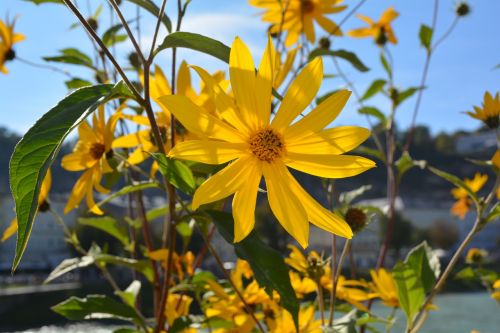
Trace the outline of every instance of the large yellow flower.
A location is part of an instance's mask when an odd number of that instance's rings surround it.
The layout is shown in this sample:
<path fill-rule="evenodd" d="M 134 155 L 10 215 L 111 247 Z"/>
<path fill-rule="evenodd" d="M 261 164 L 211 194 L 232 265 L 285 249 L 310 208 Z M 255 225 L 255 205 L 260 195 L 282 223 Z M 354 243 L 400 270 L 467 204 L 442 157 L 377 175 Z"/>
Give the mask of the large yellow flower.
<path fill-rule="evenodd" d="M 494 98 L 489 92 L 485 92 L 484 97 L 484 101 L 482 107 L 474 106 L 474 112 L 466 112 L 467 114 L 476 119 L 480 120 L 490 128 L 494 129 L 499 126 L 500 104 L 500 95 L 497 91 Z"/>
<path fill-rule="evenodd" d="M 285 40 L 285 44 L 288 48 L 298 41 L 300 36 L 304 33 L 309 41 L 315 43 L 315 31 L 314 24 L 316 23 L 322 27 L 327 33 L 337 35 L 342 35 L 340 28 L 332 21 L 325 16 L 325 14 L 337 13 L 342 11 L 348 6 L 338 6 L 343 0 L 286 0 L 282 1 L 272 0 L 249 0 L 249 3 L 254 6 L 265 10 L 262 20 L 271 24 L 270 33 L 288 32 Z M 283 15 L 283 10 L 286 10 L 284 16 Z"/>
<path fill-rule="evenodd" d="M 182 96 L 164 96 L 159 99 L 189 131 L 201 139 L 181 142 L 170 151 L 168 156 L 210 164 L 231 163 L 200 186 L 193 197 L 192 208 L 197 209 L 200 205 L 216 201 L 235 194 L 232 205 L 235 222 L 235 243 L 244 239 L 254 227 L 255 219 L 254 213 L 260 181 L 263 175 L 267 186 L 267 195 L 272 211 L 284 228 L 304 247 L 308 246 L 309 226 L 308 221 L 328 231 L 348 238 L 352 237 L 352 231 L 342 218 L 324 208 L 308 194 L 294 178 L 286 166 L 316 176 L 328 178 L 342 178 L 356 175 L 376 166 L 374 162 L 362 157 L 341 155 L 356 147 L 368 137 L 369 131 L 363 128 L 352 126 L 324 129 L 339 114 L 351 93 L 345 90 L 337 92 L 293 124 L 294 119 L 302 113 L 312 101 L 320 87 L 323 75 L 322 59 L 317 58 L 310 62 L 290 85 L 274 117 L 271 122 L 271 106 L 275 52 L 270 38 L 259 68 L 256 72 L 250 51 L 240 39 L 236 38 L 232 46 L 230 57 L 230 79 L 235 101 L 226 94 L 222 88 L 207 78 L 207 73 L 200 68 L 194 68 L 200 73 L 206 84 L 213 87 L 216 107 L 224 122 L 209 114 L 186 97 Z"/>
<path fill-rule="evenodd" d="M 451 190 L 452 195 L 457 200 L 454 204 L 451 209 L 451 213 L 454 215 L 464 219 L 470 208 L 472 204 L 472 200 L 469 198 L 469 194 L 462 188 L 458 187 Z M 479 192 L 486 183 L 489 177 L 485 174 L 476 173 L 473 179 L 464 178 L 464 183 L 475 193 Z"/>
<path fill-rule="evenodd" d="M 367 23 L 370 27 L 356 29 L 352 30 L 347 33 L 348 36 L 359 38 L 369 37 L 373 37 L 376 44 L 380 45 L 384 45 L 388 41 L 393 44 L 397 44 L 397 39 L 395 35 L 391 26 L 391 22 L 399 16 L 399 13 L 394 10 L 392 6 L 383 13 L 379 21 L 375 22 L 370 18 L 364 15 L 358 14 L 357 17 Z"/>
<path fill-rule="evenodd" d="M 48 201 L 48 195 L 50 191 L 52 183 L 52 178 L 50 169 L 49 169 L 41 185 L 38 200 L 38 211 L 43 212 L 47 211 L 50 207 Z M 6 241 L 15 234 L 18 228 L 17 218 L 14 218 L 11 222 L 9 226 L 5 229 L 0 240 L 2 242 Z"/>
<path fill-rule="evenodd" d="M 116 123 L 120 116 L 120 112 L 113 114 L 106 122 L 104 111 L 104 107 L 100 107 L 98 111 L 93 116 L 93 126 L 91 127 L 89 123 L 85 121 L 78 127 L 79 139 L 72 153 L 63 157 L 61 164 L 63 168 L 69 171 L 85 171 L 80 177 L 75 184 L 65 208 L 66 213 L 77 207 L 85 195 L 88 208 L 94 213 L 100 215 L 104 213 L 101 210 L 95 203 L 93 196 L 93 191 L 94 187 L 99 192 L 108 194 L 109 190 L 100 185 L 103 173 L 108 173 L 114 171 L 108 163 L 108 158 L 112 156 L 113 152 L 111 148 L 114 137 L 114 132 Z"/>
<path fill-rule="evenodd" d="M 9 23 L 7 18 L 5 22 L 0 19 L 0 72 L 6 74 L 8 73 L 8 69 L 5 66 L 5 62 L 15 59 L 15 53 L 13 49 L 13 45 L 25 39 L 25 36 L 19 33 L 14 33 L 15 19 L 10 22 Z"/>

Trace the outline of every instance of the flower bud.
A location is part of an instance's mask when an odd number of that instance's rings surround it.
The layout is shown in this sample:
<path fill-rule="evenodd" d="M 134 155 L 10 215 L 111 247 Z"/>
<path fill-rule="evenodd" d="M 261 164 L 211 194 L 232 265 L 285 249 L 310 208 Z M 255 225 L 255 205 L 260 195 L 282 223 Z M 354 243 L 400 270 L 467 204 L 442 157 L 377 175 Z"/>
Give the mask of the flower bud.
<path fill-rule="evenodd" d="M 331 44 L 330 40 L 326 37 L 322 37 L 319 41 L 319 46 L 322 50 L 323 49 L 329 50 L 331 45 Z"/>
<path fill-rule="evenodd" d="M 5 61 L 9 61 L 14 60 L 16 56 L 15 51 L 11 48 L 6 52 L 4 57 Z"/>
<path fill-rule="evenodd" d="M 134 69 L 139 69 L 141 66 L 141 62 L 139 56 L 136 52 L 131 52 L 128 57 L 129 62 Z"/>
<path fill-rule="evenodd" d="M 382 47 L 383 46 L 387 43 L 388 39 L 386 32 L 384 27 L 380 27 L 380 28 L 375 38 L 375 42 L 377 45 Z"/>
<path fill-rule="evenodd" d="M 95 18 L 91 17 L 87 19 L 87 22 L 90 27 L 95 31 L 97 31 L 98 27 L 98 22 Z"/>
<path fill-rule="evenodd" d="M 463 2 L 458 3 L 455 9 L 455 12 L 457 16 L 462 17 L 466 16 L 471 13 L 469 12 L 471 11 L 470 6 L 466 3 L 468 2 L 463 1 Z"/>
<path fill-rule="evenodd" d="M 367 224 L 367 216 L 364 211 L 358 208 L 352 207 L 350 208 L 349 208 L 345 215 L 345 219 L 347 223 L 351 228 L 354 234 L 358 233 L 359 232 L 364 229 L 364 228 Z"/>
<path fill-rule="evenodd" d="M 476 248 L 472 248 L 468 250 L 465 260 L 467 264 L 479 264 L 483 263 L 488 255 L 488 252 L 482 249 Z"/>

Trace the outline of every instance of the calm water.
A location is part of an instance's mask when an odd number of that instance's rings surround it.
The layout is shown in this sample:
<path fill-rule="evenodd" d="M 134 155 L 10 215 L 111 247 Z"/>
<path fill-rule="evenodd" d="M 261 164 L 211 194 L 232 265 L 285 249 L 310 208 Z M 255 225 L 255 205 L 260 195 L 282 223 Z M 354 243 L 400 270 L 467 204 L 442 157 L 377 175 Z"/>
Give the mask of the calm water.
<path fill-rule="evenodd" d="M 431 312 L 427 321 L 421 332 L 424 333 L 469 333 L 473 329 L 477 330 L 481 333 L 500 333 L 500 309 L 494 301 L 485 293 L 469 293 L 467 294 L 450 294 L 437 297 L 436 303 L 439 307 L 439 311 L 435 311 Z M 16 333 L 110 333 L 117 327 L 106 327 L 80 323 L 61 327 L 48 326 L 36 329 L 32 329 L 21 332 L 12 332 Z M 397 333 L 404 332 L 404 318 L 400 312 L 395 326 L 391 331 Z M 374 308 L 375 313 L 379 314 L 384 313 L 389 313 L 386 308 L 376 305 Z"/>

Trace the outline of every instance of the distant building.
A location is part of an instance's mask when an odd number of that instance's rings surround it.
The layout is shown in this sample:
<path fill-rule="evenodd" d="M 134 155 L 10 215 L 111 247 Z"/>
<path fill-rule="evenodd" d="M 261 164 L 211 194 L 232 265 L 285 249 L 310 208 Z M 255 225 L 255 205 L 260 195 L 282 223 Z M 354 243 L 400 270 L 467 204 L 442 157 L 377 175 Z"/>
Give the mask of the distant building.
<path fill-rule="evenodd" d="M 457 153 L 462 154 L 472 154 L 491 150 L 495 150 L 497 146 L 497 140 L 496 135 L 494 131 L 488 131 L 482 132 L 469 134 L 458 137 L 456 141 L 456 149 Z"/>

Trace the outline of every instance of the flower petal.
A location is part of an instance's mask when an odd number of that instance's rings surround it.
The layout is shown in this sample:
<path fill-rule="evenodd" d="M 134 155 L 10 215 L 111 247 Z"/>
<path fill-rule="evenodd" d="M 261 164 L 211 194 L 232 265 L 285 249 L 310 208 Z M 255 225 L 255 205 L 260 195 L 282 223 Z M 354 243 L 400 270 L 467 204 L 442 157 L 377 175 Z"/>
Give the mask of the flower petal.
<path fill-rule="evenodd" d="M 238 158 L 242 156 L 247 148 L 247 145 L 243 143 L 233 143 L 220 141 L 206 140 L 190 140 L 188 141 L 180 142 L 169 152 L 168 156 L 180 159 L 189 160 L 209 164 L 221 164 Z"/>
<path fill-rule="evenodd" d="M 18 228 L 17 218 L 14 218 L 11 222 L 9 226 L 5 229 L 0 240 L 0 242 L 4 242 L 14 235 L 17 232 Z"/>
<path fill-rule="evenodd" d="M 233 199 L 232 206 L 234 221 L 234 241 L 235 243 L 240 241 L 247 237 L 249 233 L 253 230 L 255 223 L 255 211 L 257 196 L 259 185 L 262 175 L 262 171 L 258 163 L 250 173 L 249 177 L 241 189 L 236 192 Z"/>
<path fill-rule="evenodd" d="M 267 188 L 268 199 L 272 211 L 280 223 L 289 234 L 296 239 L 299 244 L 304 248 L 308 247 L 309 229 L 309 225 L 306 211 L 298 198 L 291 189 L 283 176 L 286 169 L 285 165 L 281 163 L 263 163 L 263 171 Z"/>
<path fill-rule="evenodd" d="M 338 36 L 342 36 L 342 32 L 340 28 L 334 22 L 322 15 L 319 15 L 315 18 L 317 22 L 327 33 L 332 34 Z"/>
<path fill-rule="evenodd" d="M 370 131 L 364 128 L 355 126 L 342 126 L 339 127 L 328 129 L 315 134 L 311 134 L 297 140 L 288 140 L 285 137 L 287 152 L 307 154 L 320 154 L 337 155 L 345 153 L 357 147 L 369 137 Z"/>
<path fill-rule="evenodd" d="M 286 129 L 285 136 L 290 139 L 298 139 L 306 136 L 312 133 L 318 132 L 322 130 L 335 119 L 342 110 L 350 96 L 351 92 L 347 90 L 341 90 L 330 96 L 304 117 Z"/>
<path fill-rule="evenodd" d="M 317 57 L 306 66 L 292 83 L 285 95 L 277 113 L 272 122 L 271 127 L 279 131 L 284 130 L 300 113 L 306 109 L 316 95 L 320 87 L 323 76 L 323 65 L 321 57 Z"/>
<path fill-rule="evenodd" d="M 88 154 L 83 154 L 80 152 L 77 152 L 66 155 L 62 158 L 61 165 L 65 170 L 72 171 L 79 171 L 87 169 L 91 167 L 96 164 L 97 160 L 92 159 Z"/>
<path fill-rule="evenodd" d="M 148 129 L 149 130 L 144 130 L 122 136 L 115 139 L 112 144 L 112 148 L 132 148 L 142 144 L 146 141 L 149 141 L 151 133 L 152 132 Z"/>
<path fill-rule="evenodd" d="M 268 37 L 268 42 L 257 73 L 255 81 L 256 111 L 259 118 L 259 123 L 266 126 L 269 122 L 271 107 L 273 81 L 275 74 L 276 53 L 274 47 L 271 37 Z"/>
<path fill-rule="evenodd" d="M 229 66 L 230 64 L 230 78 L 232 90 L 244 121 L 252 129 L 256 129 L 259 123 L 259 119 L 257 115 L 257 107 L 255 99 L 255 68 L 253 59 L 249 49 L 241 40 L 240 38 L 236 37 L 231 48 Z"/>
<path fill-rule="evenodd" d="M 286 177 L 284 181 L 288 183 L 292 191 L 297 197 L 303 205 L 306 210 L 308 216 L 308 220 L 313 224 L 320 228 L 342 237 L 348 238 L 352 238 L 353 234 L 348 224 L 338 215 L 326 209 L 307 193 L 287 169 L 286 171 Z"/>
<path fill-rule="evenodd" d="M 241 134 L 224 122 L 207 113 L 188 98 L 184 96 L 170 95 L 159 97 L 159 102 L 167 108 L 187 129 L 200 137 L 209 137 L 231 142 L 244 142 L 245 140 Z"/>
<path fill-rule="evenodd" d="M 239 190 L 246 181 L 251 170 L 249 163 L 255 163 L 250 157 L 241 157 L 227 166 L 217 173 L 206 180 L 195 192 L 192 203 L 192 209 L 195 210 L 201 205 L 219 200 L 229 196 Z"/>
<path fill-rule="evenodd" d="M 285 164 L 290 167 L 300 171 L 320 177 L 329 178 L 343 178 L 357 175 L 376 166 L 374 162 L 363 157 L 348 155 L 316 155 L 292 153 L 288 153 L 287 157 L 291 160 Z"/>

